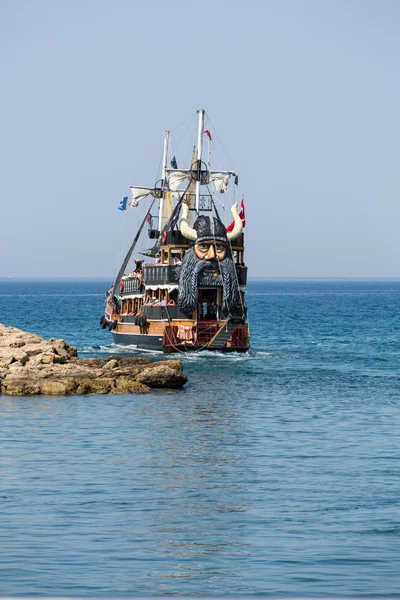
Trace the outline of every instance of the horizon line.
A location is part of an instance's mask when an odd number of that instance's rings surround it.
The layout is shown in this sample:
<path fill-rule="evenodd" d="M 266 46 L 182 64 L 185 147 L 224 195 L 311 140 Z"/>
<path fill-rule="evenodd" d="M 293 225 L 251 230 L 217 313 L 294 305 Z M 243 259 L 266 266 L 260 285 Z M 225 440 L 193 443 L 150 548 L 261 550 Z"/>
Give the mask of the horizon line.
<path fill-rule="evenodd" d="M 400 275 L 398 276 L 254 276 L 248 277 L 248 281 L 259 280 L 282 281 L 356 281 L 400 281 Z M 92 277 L 82 276 L 38 276 L 34 277 L 0 276 L 0 281 L 71 281 L 114 281 L 115 277 L 97 276 Z"/>

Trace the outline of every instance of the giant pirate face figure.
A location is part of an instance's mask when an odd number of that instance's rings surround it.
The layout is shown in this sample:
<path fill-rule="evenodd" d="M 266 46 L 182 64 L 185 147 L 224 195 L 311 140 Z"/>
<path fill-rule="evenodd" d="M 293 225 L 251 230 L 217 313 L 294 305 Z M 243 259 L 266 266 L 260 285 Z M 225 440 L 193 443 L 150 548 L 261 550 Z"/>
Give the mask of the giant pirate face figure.
<path fill-rule="evenodd" d="M 208 240 L 205 240 L 195 244 L 194 251 L 197 257 L 201 260 L 208 260 L 206 261 L 216 260 L 220 262 L 224 260 L 226 255 L 226 243 L 221 241 L 217 242 L 212 241 Z"/>
<path fill-rule="evenodd" d="M 227 233 L 224 225 L 218 218 L 201 216 L 197 218 L 192 228 L 188 223 L 189 206 L 184 203 L 182 217 L 180 223 L 180 230 L 183 235 L 194 243 L 186 252 L 180 269 L 178 305 L 182 312 L 188 315 L 196 308 L 197 304 L 199 286 L 212 287 L 221 286 L 223 291 L 222 312 L 228 316 L 238 303 L 238 287 L 236 271 L 231 252 L 228 242 L 238 237 L 242 229 L 242 223 L 237 210 L 237 205 L 232 206 L 232 212 L 235 222 L 234 229 Z"/>

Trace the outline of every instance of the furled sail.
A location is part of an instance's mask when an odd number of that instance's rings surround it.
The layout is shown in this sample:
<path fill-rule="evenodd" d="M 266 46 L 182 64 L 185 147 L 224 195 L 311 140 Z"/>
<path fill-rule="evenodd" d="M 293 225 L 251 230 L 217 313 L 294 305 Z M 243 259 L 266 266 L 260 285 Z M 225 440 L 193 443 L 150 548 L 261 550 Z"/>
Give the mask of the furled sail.
<path fill-rule="evenodd" d="M 168 170 L 166 175 L 168 185 L 170 190 L 174 192 L 178 190 L 180 184 L 186 179 L 190 177 L 190 170 L 173 170 Z"/>
<path fill-rule="evenodd" d="M 155 198 L 160 198 L 162 191 L 160 188 L 152 188 L 137 186 L 129 186 L 132 194 L 132 198 L 129 203 L 130 207 L 134 208 L 138 206 L 139 202 L 151 194 Z"/>
<path fill-rule="evenodd" d="M 202 174 L 202 179 L 201 183 L 204 184 L 214 183 L 216 191 L 220 193 L 226 192 L 228 186 L 229 180 L 231 176 L 236 176 L 236 172 L 218 171 L 204 171 Z M 167 182 L 170 190 L 174 192 L 178 190 L 179 185 L 186 179 L 190 179 L 192 171 L 190 170 L 175 170 L 167 170 L 166 175 Z"/>
<path fill-rule="evenodd" d="M 182 190 L 177 190 L 172 192 L 172 194 L 173 198 L 179 201 L 182 197 L 183 196 L 185 195 L 186 191 L 187 190 Z"/>
<path fill-rule="evenodd" d="M 210 182 L 213 182 L 215 186 L 216 191 L 220 193 L 222 193 L 226 192 L 228 185 L 230 177 L 234 173 L 218 172 L 210 172 Z"/>

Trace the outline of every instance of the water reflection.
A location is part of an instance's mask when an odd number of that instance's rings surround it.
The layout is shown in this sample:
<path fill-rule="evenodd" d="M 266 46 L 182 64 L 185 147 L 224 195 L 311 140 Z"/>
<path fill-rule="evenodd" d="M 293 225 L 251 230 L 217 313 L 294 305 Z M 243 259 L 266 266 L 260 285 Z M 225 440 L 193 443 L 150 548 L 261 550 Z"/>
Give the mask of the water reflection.
<path fill-rule="evenodd" d="M 131 442 L 133 451 L 131 469 L 141 474 L 141 485 L 148 493 L 145 510 L 141 518 L 142 525 L 158 539 L 157 552 L 166 559 L 172 568 L 165 571 L 159 576 L 169 578 L 191 579 L 203 574 L 213 578 L 222 576 L 229 581 L 228 585 L 235 587 L 236 576 L 233 568 L 228 566 L 229 560 L 242 555 L 246 550 L 245 520 L 243 516 L 247 509 L 245 491 L 241 487 L 245 470 L 249 467 L 246 456 L 238 445 L 244 428 L 231 400 L 222 397 L 218 399 L 178 399 L 172 402 L 167 398 L 142 408 L 140 416 L 148 421 L 149 427 Z M 137 455 L 144 458 L 138 466 Z"/>

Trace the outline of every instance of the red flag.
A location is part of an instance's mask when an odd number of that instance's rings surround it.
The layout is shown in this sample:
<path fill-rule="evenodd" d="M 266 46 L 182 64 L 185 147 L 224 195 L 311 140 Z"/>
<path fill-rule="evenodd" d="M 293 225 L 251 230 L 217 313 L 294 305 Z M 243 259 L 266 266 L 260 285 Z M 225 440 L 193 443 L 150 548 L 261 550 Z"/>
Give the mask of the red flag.
<path fill-rule="evenodd" d="M 204 131 L 204 134 L 206 134 L 211 142 L 212 140 L 212 138 L 209 130 L 208 129 Z"/>
<path fill-rule="evenodd" d="M 245 227 L 245 212 L 244 201 L 242 198 L 241 205 L 240 203 L 241 209 L 239 215 L 242 221 L 243 227 Z M 226 229 L 227 232 L 229 232 L 233 230 L 235 223 L 235 221 L 233 221 Z"/>

